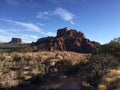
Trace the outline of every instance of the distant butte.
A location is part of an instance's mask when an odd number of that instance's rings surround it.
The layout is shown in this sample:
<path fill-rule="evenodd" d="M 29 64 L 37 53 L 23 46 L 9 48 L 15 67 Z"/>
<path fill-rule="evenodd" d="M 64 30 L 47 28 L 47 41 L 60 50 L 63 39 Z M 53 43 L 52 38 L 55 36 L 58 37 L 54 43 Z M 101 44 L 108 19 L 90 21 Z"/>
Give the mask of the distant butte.
<path fill-rule="evenodd" d="M 21 38 L 17 38 L 13 37 L 9 43 L 18 44 L 23 44 L 23 43 Z"/>
<path fill-rule="evenodd" d="M 37 42 L 31 44 L 34 46 L 37 46 L 37 50 L 40 51 L 46 50 L 49 51 L 57 51 L 55 50 L 64 51 L 70 51 L 82 53 L 91 53 L 95 47 L 96 48 L 99 44 L 99 43 L 92 41 L 88 40 L 90 39 L 85 38 L 85 37 L 84 33 L 80 32 L 78 32 L 78 31 L 74 29 L 70 29 L 66 27 L 65 28 L 59 29 L 58 28 L 56 37 L 47 37 L 38 39 Z"/>

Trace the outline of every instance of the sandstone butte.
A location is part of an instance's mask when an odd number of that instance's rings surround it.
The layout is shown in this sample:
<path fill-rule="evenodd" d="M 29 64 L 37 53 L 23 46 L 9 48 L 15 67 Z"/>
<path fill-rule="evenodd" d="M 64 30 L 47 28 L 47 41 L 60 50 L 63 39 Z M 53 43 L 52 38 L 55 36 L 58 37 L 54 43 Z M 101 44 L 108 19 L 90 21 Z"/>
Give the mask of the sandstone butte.
<path fill-rule="evenodd" d="M 23 44 L 23 43 L 21 38 L 17 38 L 13 37 L 9 43 L 18 44 Z"/>
<path fill-rule="evenodd" d="M 63 51 L 70 51 L 82 53 L 91 53 L 96 47 L 100 45 L 98 42 L 92 41 L 91 41 L 85 37 L 84 33 L 81 32 L 74 29 L 68 29 L 66 26 L 65 28 L 59 29 L 57 31 L 57 35 L 54 37 L 47 37 L 38 39 L 35 43 L 32 43 L 32 46 L 36 46 L 37 47 L 37 51 L 58 51 L 56 50 Z"/>

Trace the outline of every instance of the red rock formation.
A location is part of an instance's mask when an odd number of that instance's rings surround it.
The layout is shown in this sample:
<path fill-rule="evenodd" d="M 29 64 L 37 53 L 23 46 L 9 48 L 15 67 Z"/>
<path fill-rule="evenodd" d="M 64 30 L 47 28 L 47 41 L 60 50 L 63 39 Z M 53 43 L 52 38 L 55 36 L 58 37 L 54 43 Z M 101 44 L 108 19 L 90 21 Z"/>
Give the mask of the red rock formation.
<path fill-rule="evenodd" d="M 39 50 L 44 50 L 53 51 L 57 50 L 64 51 L 71 51 L 84 53 L 88 53 L 92 52 L 92 51 L 95 47 L 99 45 L 98 43 L 90 41 L 90 40 L 85 38 L 85 35 L 81 32 L 76 32 L 78 31 L 73 29 L 69 29 L 66 27 L 62 29 L 58 29 L 57 32 L 57 36 L 55 37 L 48 37 L 39 39 L 36 43 L 32 44 L 38 47 L 36 48 Z"/>
<path fill-rule="evenodd" d="M 67 36 L 74 37 L 78 37 L 85 38 L 84 34 L 81 32 L 76 32 L 78 31 L 73 29 L 69 29 L 66 27 L 62 29 L 59 29 L 57 32 L 57 36 L 55 37 Z"/>

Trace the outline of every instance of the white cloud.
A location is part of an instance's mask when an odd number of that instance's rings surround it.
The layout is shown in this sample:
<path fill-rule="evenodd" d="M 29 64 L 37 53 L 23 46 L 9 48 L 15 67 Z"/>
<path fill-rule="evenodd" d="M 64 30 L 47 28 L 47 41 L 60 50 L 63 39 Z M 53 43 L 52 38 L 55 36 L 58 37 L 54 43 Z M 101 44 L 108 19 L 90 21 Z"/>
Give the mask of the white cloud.
<path fill-rule="evenodd" d="M 30 35 L 30 37 L 34 39 L 38 39 L 38 36 L 34 35 Z"/>
<path fill-rule="evenodd" d="M 41 26 L 47 26 L 45 24 L 41 23 L 36 23 Z"/>
<path fill-rule="evenodd" d="M 0 42 L 9 42 L 10 41 L 10 37 L 8 35 L 7 37 L 4 35 L 0 35 Z"/>
<path fill-rule="evenodd" d="M 34 35 L 25 34 L 19 35 L 21 34 L 17 35 L 21 38 L 22 38 L 23 42 L 28 43 L 32 43 L 30 42 L 37 41 L 35 40 L 39 38 L 35 38 L 38 36 Z"/>
<path fill-rule="evenodd" d="M 8 39 L 12 38 L 13 37 L 18 37 L 22 38 L 24 42 L 30 42 L 35 40 L 39 38 L 38 37 L 37 35 L 30 35 L 26 33 L 28 32 L 25 31 L 22 31 L 22 33 L 20 31 L 21 28 L 14 29 L 12 30 L 8 28 L 7 30 L 5 29 L 0 28 L 0 38 L 1 36 L 0 42 L 5 41 L 9 42 L 8 41 Z M 35 24 L 22 22 L 12 20 L 8 19 L 1 19 L 0 17 L 0 20 L 13 24 L 21 26 L 23 28 L 24 28 L 29 32 L 30 31 L 32 31 L 37 34 L 39 33 L 46 36 L 55 36 L 55 33 L 51 32 L 45 32 L 39 28 L 40 27 Z M 25 32 L 26 34 L 23 34 Z M 18 32 L 20 33 L 17 33 Z"/>
<path fill-rule="evenodd" d="M 43 35 L 50 36 L 54 36 L 57 35 L 53 32 L 42 32 Z"/>
<path fill-rule="evenodd" d="M 31 30 L 33 30 L 37 32 L 40 32 L 41 30 L 37 25 L 30 23 L 17 22 L 16 24 L 20 25 Z"/>
<path fill-rule="evenodd" d="M 15 36 L 14 35 L 14 33 L 10 32 L 5 29 L 1 29 L 0 27 L 0 42 L 9 42 L 11 37 Z"/>
<path fill-rule="evenodd" d="M 4 29 L 0 29 L 0 34 L 6 34 L 7 33 Z"/>
<path fill-rule="evenodd" d="M 36 18 L 43 19 L 48 19 L 48 16 L 52 15 L 47 11 L 43 11 L 45 12 L 38 12 L 36 16 Z"/>
<path fill-rule="evenodd" d="M 0 33 L 1 35 L 5 35 L 10 36 L 8 35 L 13 35 L 13 33 L 9 32 L 13 30 L 9 30 L 9 31 L 5 29 L 1 29 L 0 27 Z"/>
<path fill-rule="evenodd" d="M 20 38 L 24 41 L 22 42 L 28 43 L 32 43 L 30 42 L 35 41 L 39 38 L 38 37 L 37 35 L 32 35 L 26 34 L 16 33 L 13 31 L 9 30 L 9 31 L 5 29 L 1 29 L 0 27 L 0 42 L 9 42 L 13 36 L 14 37 Z"/>
<path fill-rule="evenodd" d="M 10 32 L 17 32 L 17 33 L 21 31 L 18 29 L 9 29 Z"/>
<path fill-rule="evenodd" d="M 66 10 L 62 8 L 56 8 L 54 12 L 54 14 L 59 16 L 63 19 L 67 21 L 68 21 L 72 20 L 74 15 Z"/>
<path fill-rule="evenodd" d="M 71 20 L 70 23 L 73 24 L 75 23 Z"/>
<path fill-rule="evenodd" d="M 5 29 L 0 29 L 0 42 L 5 42 L 9 40 L 9 36 L 6 37 L 7 31 L 3 30 Z"/>
<path fill-rule="evenodd" d="M 38 26 L 32 23 L 28 23 L 16 21 L 8 19 L 0 19 L 0 20 L 4 21 L 18 25 L 23 27 L 29 30 L 33 31 L 38 32 L 42 31 Z"/>
<path fill-rule="evenodd" d="M 47 32 L 46 35 L 49 36 L 55 36 L 56 34 L 52 32 Z"/>
<path fill-rule="evenodd" d="M 47 15 L 51 15 L 48 11 L 44 11 L 43 14 Z"/>
<path fill-rule="evenodd" d="M 48 19 L 50 15 L 51 16 L 59 16 L 62 20 L 70 22 L 72 24 L 74 24 L 73 19 L 75 15 L 67 10 L 59 7 L 55 9 L 56 10 L 50 11 L 38 12 L 36 16 L 36 18 L 43 19 Z"/>
<path fill-rule="evenodd" d="M 43 16 L 45 15 L 41 12 L 37 12 L 36 18 L 47 18 Z"/>
<path fill-rule="evenodd" d="M 54 14 L 60 16 L 63 20 L 68 21 L 72 24 L 73 24 L 73 23 L 72 19 L 74 18 L 74 14 L 73 14 L 67 10 L 62 8 L 56 8 L 54 12 Z"/>

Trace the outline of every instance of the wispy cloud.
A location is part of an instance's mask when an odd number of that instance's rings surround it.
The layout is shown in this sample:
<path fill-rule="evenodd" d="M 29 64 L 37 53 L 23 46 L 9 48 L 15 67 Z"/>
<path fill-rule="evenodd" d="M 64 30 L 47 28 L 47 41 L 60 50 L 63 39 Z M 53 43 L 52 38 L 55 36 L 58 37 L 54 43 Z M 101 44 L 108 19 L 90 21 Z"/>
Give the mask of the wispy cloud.
<path fill-rule="evenodd" d="M 23 39 L 23 42 L 32 43 L 30 42 L 37 41 L 38 38 L 40 38 L 36 35 L 23 34 L 18 36 Z"/>
<path fill-rule="evenodd" d="M 72 24 L 74 24 L 73 20 L 75 16 L 75 15 L 67 10 L 60 7 L 56 8 L 55 10 L 51 11 L 38 12 L 36 16 L 36 18 L 43 19 L 48 19 L 49 17 L 50 16 L 54 16 L 52 17 L 56 16 L 59 16 L 62 20 L 70 22 Z"/>
<path fill-rule="evenodd" d="M 55 36 L 56 34 L 52 32 L 47 32 L 46 35 L 51 36 Z"/>
<path fill-rule="evenodd" d="M 30 35 L 30 37 L 34 39 L 38 39 L 38 36 L 36 35 Z"/>
<path fill-rule="evenodd" d="M 62 8 L 56 8 L 54 12 L 54 14 L 59 16 L 61 18 L 66 21 L 68 21 L 72 24 L 73 24 L 75 23 L 71 20 L 74 18 L 74 14 L 73 14 L 67 10 Z"/>
<path fill-rule="evenodd" d="M 10 32 L 5 29 L 0 28 L 0 42 L 9 42 L 11 37 L 15 36 L 14 35 L 14 33 Z"/>
<path fill-rule="evenodd" d="M 3 34 L 7 33 L 6 32 L 4 29 L 0 29 L 0 33 Z"/>
<path fill-rule="evenodd" d="M 73 24 L 75 23 L 71 20 L 70 23 Z"/>
<path fill-rule="evenodd" d="M 14 25 L 16 25 L 20 26 L 20 28 L 14 29 L 12 30 L 8 28 L 8 30 L 0 28 L 0 33 L 1 37 L 5 37 L 3 36 L 7 37 L 6 36 L 8 37 L 4 40 L 7 40 L 11 38 L 12 37 L 19 37 L 24 38 L 22 39 L 26 42 L 31 42 L 29 41 L 34 40 L 38 39 L 38 38 L 37 34 L 38 35 L 39 32 L 41 35 L 50 36 L 55 36 L 55 33 L 51 32 L 45 32 L 41 29 L 40 28 L 38 25 L 32 23 L 28 23 L 17 21 L 16 21 L 9 19 L 4 19 L 0 18 L 1 21 L 4 21 L 10 23 Z M 26 28 L 24 29 L 28 31 L 25 31 L 20 32 L 21 27 L 24 28 Z M 30 35 L 28 34 L 32 32 L 31 31 L 35 33 L 33 35 Z M 0 41 L 5 41 L 2 39 L 4 38 L 0 39 Z M 22 34 L 25 32 L 27 34 Z M 34 35 L 36 32 L 37 35 Z M 17 33 L 18 32 L 20 33 Z"/>
<path fill-rule="evenodd" d="M 36 18 L 43 19 L 48 19 L 48 16 L 52 16 L 51 15 L 48 11 L 43 11 L 45 12 L 37 12 Z"/>
<path fill-rule="evenodd" d="M 45 24 L 41 23 L 37 23 L 37 25 L 43 26 L 47 26 Z"/>
<path fill-rule="evenodd" d="M 10 29 L 8 33 L 8 30 L 4 29 L 1 29 L 0 27 L 0 34 L 3 35 L 9 34 L 6 36 L 13 35 L 13 32 L 12 34 Z"/>
<path fill-rule="evenodd" d="M 5 35 L 0 35 L 0 42 L 9 42 L 10 41 L 10 37 L 6 37 Z"/>
<path fill-rule="evenodd" d="M 17 31 L 8 30 L 0 28 L 0 42 L 9 42 L 10 41 L 12 37 L 18 37 L 22 39 L 24 41 L 22 42 L 31 43 L 32 41 L 36 41 L 39 37 L 38 36 L 33 34 L 31 35 L 27 34 L 15 33 Z"/>
<path fill-rule="evenodd" d="M 42 30 L 36 25 L 32 23 L 28 23 L 16 21 L 8 19 L 0 19 L 0 20 L 8 22 L 14 24 L 21 26 L 27 29 L 28 30 L 37 32 L 41 32 Z"/>

